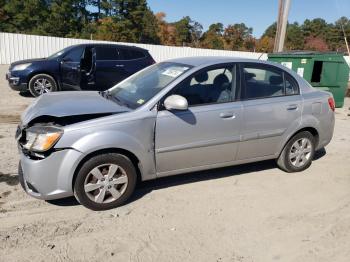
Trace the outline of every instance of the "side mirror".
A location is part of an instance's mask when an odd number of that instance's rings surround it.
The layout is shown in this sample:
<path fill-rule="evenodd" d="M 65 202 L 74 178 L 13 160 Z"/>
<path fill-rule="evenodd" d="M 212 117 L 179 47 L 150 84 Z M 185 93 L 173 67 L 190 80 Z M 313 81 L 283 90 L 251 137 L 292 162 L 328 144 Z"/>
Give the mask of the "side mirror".
<path fill-rule="evenodd" d="M 164 102 L 164 106 L 166 109 L 167 110 L 187 110 L 188 108 L 188 103 L 187 99 L 179 95 L 172 95 L 168 97 L 167 97 Z"/>

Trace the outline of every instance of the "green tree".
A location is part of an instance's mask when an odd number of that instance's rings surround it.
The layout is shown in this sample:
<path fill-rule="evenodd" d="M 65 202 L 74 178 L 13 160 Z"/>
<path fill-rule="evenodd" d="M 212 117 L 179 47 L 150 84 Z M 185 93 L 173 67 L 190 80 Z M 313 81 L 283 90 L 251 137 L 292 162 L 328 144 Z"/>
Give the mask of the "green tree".
<path fill-rule="evenodd" d="M 191 20 L 189 16 L 185 16 L 187 17 L 184 17 L 180 20 L 172 24 L 175 26 L 176 32 L 176 45 L 180 46 L 187 45 L 190 43 L 191 43 Z"/>
<path fill-rule="evenodd" d="M 45 33 L 45 34 L 54 36 L 63 37 L 79 37 L 81 32 L 88 23 L 88 15 L 86 11 L 86 5 L 85 1 L 75 0 L 52 0 L 49 9 L 49 14 L 45 22 L 43 23 L 42 27 Z"/>
<path fill-rule="evenodd" d="M 244 45 L 245 40 L 252 37 L 252 28 L 247 27 L 244 23 L 240 23 L 240 24 L 229 25 L 225 28 L 223 36 L 225 49 L 232 50 L 245 50 Z"/>
<path fill-rule="evenodd" d="M 47 1 L 43 0 L 26 0 L 28 1 L 16 0 L 7 1 L 2 0 L 0 10 L 0 26 L 1 30 L 8 32 L 21 33 L 31 33 L 40 34 L 44 32 L 41 29 L 41 25 L 46 18 L 48 13 L 47 10 Z"/>
<path fill-rule="evenodd" d="M 104 40 L 113 41 L 117 41 L 128 42 L 131 37 L 130 33 L 124 30 L 123 25 L 122 23 L 116 23 L 113 19 L 112 17 L 106 17 L 99 20 L 99 23 L 96 24 L 96 32 L 93 37 L 95 38 L 93 39 Z"/>
<path fill-rule="evenodd" d="M 304 47 L 304 35 L 303 31 L 297 22 L 295 22 L 295 23 L 287 25 L 286 41 L 285 45 L 286 49 L 293 50 L 302 50 Z"/>
<path fill-rule="evenodd" d="M 307 37 L 311 36 L 312 37 L 318 37 L 325 38 L 325 37 L 329 32 L 330 27 L 325 20 L 320 18 L 317 18 L 312 20 L 306 19 L 302 25 L 301 28 L 305 36 Z"/>
<path fill-rule="evenodd" d="M 222 37 L 223 31 L 224 31 L 222 23 L 216 23 L 210 25 L 208 30 L 205 32 L 203 34 L 201 38 L 201 46 L 205 48 L 216 49 L 224 49 L 224 45 Z"/>
<path fill-rule="evenodd" d="M 0 31 L 5 31 L 6 26 L 7 14 L 4 7 L 5 7 L 6 0 L 0 0 Z"/>
<path fill-rule="evenodd" d="M 97 21 L 101 18 L 103 18 L 112 15 L 114 11 L 113 1 L 111 0 L 88 0 L 88 5 L 94 8 L 91 12 L 90 15 L 95 19 L 93 20 Z"/>
<path fill-rule="evenodd" d="M 146 0 L 113 0 L 112 4 L 114 12 L 112 16 L 114 21 L 114 22 L 118 23 L 120 27 L 124 29 L 123 35 L 128 35 L 128 41 L 146 43 L 159 43 L 159 38 L 157 34 L 157 20 L 155 16 L 148 6 Z"/>
<path fill-rule="evenodd" d="M 330 28 L 328 37 L 326 39 L 327 43 L 331 48 L 333 50 L 343 52 L 347 52 L 346 46 L 344 38 L 344 33 L 347 38 L 348 42 L 349 45 L 350 43 L 350 21 L 347 17 L 342 17 L 336 21 Z"/>
<path fill-rule="evenodd" d="M 277 23 L 275 22 L 269 26 L 264 32 L 262 36 L 263 37 L 268 36 L 266 37 L 275 38 L 276 33 L 277 29 Z"/>

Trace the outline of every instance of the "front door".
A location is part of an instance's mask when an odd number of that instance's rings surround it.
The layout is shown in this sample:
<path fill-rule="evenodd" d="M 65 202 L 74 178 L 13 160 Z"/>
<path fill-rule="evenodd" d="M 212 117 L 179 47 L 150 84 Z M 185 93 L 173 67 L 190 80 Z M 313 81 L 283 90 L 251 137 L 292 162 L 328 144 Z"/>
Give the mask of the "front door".
<path fill-rule="evenodd" d="M 184 111 L 169 111 L 162 109 L 158 112 L 156 125 L 155 140 L 156 160 L 157 172 L 159 176 L 168 175 L 210 166 L 234 161 L 240 136 L 240 124 L 242 116 L 242 107 L 241 103 L 235 101 L 236 79 L 237 72 L 235 65 L 229 64 L 204 69 L 191 76 L 176 87 L 169 95 L 176 94 L 183 96 L 187 99 L 189 106 L 188 110 Z"/>
<path fill-rule="evenodd" d="M 242 160 L 255 158 L 272 156 L 277 154 L 281 144 L 285 139 L 286 135 L 301 121 L 302 103 L 297 83 L 292 76 L 280 69 L 272 66 L 250 63 L 246 63 L 242 65 L 242 101 L 244 114 L 243 114 L 242 137 L 238 152 L 237 160 Z"/>
<path fill-rule="evenodd" d="M 84 47 L 80 46 L 79 46 L 72 49 L 62 58 L 60 67 L 61 71 L 61 82 L 64 88 L 67 89 L 71 89 L 78 90 L 80 89 L 81 79 L 81 70 L 80 66 L 82 55 L 83 55 Z"/>

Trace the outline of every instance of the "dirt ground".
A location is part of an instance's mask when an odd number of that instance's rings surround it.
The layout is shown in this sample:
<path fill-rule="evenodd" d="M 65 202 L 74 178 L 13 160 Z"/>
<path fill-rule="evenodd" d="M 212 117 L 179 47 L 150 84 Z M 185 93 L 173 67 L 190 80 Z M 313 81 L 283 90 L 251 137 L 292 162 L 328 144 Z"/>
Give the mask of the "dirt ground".
<path fill-rule="evenodd" d="M 25 194 L 19 185 L 17 171 L 18 158 L 14 135 L 20 113 L 34 98 L 23 96 L 9 89 L 4 78 L 7 67 L 0 65 L 0 261 L 96 261 L 102 259 L 106 261 L 296 261 L 333 261 L 350 261 L 350 120 L 349 114 L 350 99 L 346 99 L 346 106 L 336 111 L 336 126 L 333 140 L 324 153 L 319 153 L 310 168 L 302 173 L 288 174 L 276 168 L 274 161 L 270 161 L 166 178 L 140 184 L 129 204 L 117 209 L 101 212 L 93 212 L 79 205 L 73 198 L 48 202 L 34 199 Z"/>

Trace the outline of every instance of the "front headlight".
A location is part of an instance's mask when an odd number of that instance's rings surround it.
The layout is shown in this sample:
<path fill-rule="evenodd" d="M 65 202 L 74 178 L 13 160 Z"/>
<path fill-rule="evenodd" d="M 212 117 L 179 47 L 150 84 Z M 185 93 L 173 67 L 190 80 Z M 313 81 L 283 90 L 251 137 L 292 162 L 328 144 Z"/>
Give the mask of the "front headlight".
<path fill-rule="evenodd" d="M 26 141 L 24 145 L 23 143 L 23 148 L 24 148 L 30 151 L 39 152 L 43 152 L 48 150 L 53 147 L 54 144 L 59 140 L 63 133 L 63 130 L 55 127 L 47 126 L 35 126 L 26 130 Z"/>
<path fill-rule="evenodd" d="M 11 69 L 14 71 L 19 71 L 23 70 L 27 68 L 32 64 L 30 63 L 27 63 L 23 64 L 16 65 Z"/>

